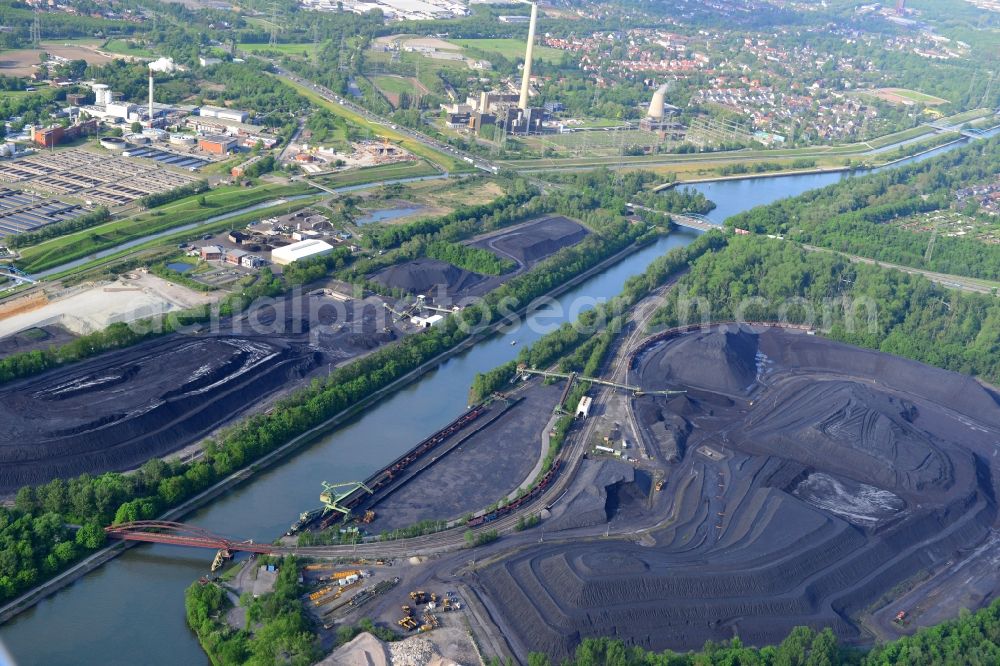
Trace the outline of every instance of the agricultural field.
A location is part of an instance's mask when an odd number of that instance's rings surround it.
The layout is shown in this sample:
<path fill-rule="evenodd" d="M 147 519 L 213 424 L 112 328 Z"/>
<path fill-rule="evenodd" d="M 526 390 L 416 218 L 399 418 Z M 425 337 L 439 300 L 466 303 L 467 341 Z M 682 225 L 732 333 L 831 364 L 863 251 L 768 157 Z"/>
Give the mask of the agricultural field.
<path fill-rule="evenodd" d="M 448 41 L 463 48 L 463 51 L 475 50 L 489 54 L 494 53 L 498 54 L 509 60 L 524 60 L 525 41 L 511 38 L 497 38 L 495 39 L 453 39 Z M 557 63 L 562 59 L 563 51 L 542 46 L 536 44 L 534 51 L 534 57 L 550 63 Z"/>
<path fill-rule="evenodd" d="M 875 91 L 875 94 L 886 101 L 894 103 L 901 103 L 910 102 L 924 104 L 930 106 L 934 106 L 949 103 L 949 100 L 908 89 L 902 88 L 882 88 Z"/>
<path fill-rule="evenodd" d="M 375 75 L 367 78 L 389 102 L 392 106 L 398 108 L 401 94 L 405 93 L 415 97 L 431 92 L 414 77 L 404 77 L 392 75 Z"/>
<path fill-rule="evenodd" d="M 35 72 L 35 65 L 41 62 L 40 56 L 44 52 L 66 58 L 70 60 L 82 59 L 93 65 L 102 65 L 114 59 L 110 56 L 99 53 L 95 50 L 97 42 L 90 40 L 74 42 L 73 41 L 43 42 L 41 48 L 6 50 L 0 52 L 0 75 L 24 77 L 30 76 Z"/>
<path fill-rule="evenodd" d="M 117 54 L 145 58 L 155 58 L 157 54 L 152 50 L 139 45 L 131 40 L 119 39 L 110 39 L 101 48 L 101 50 Z"/>

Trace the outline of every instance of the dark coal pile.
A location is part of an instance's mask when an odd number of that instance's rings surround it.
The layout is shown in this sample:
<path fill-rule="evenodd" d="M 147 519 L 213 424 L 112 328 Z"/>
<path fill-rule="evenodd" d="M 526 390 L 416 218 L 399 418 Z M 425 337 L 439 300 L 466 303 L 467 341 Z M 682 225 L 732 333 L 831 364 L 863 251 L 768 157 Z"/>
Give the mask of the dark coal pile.
<path fill-rule="evenodd" d="M 422 258 L 413 261 L 388 267 L 373 275 L 372 279 L 383 285 L 391 288 L 400 289 L 412 294 L 425 294 L 442 288 L 447 294 L 454 295 L 469 291 L 487 279 L 486 276 L 461 269 L 451 264 L 434 259 Z"/>
<path fill-rule="evenodd" d="M 551 517 L 546 523 L 546 530 L 552 532 L 601 524 L 610 520 L 614 512 L 617 486 L 634 484 L 636 472 L 632 466 L 616 460 L 586 460 L 579 471 L 580 483 L 574 484 L 561 504 L 553 509 Z"/>
<path fill-rule="evenodd" d="M 61 326 L 55 325 L 31 328 L 0 339 L 0 358 L 10 355 L 49 348 L 55 346 L 60 346 L 72 341 L 77 337 Z"/>
<path fill-rule="evenodd" d="M 0 420 L 6 426 L 0 434 L 0 490 L 6 492 L 55 477 L 69 477 L 85 472 L 128 469 L 176 449 L 227 420 L 295 377 L 299 378 L 316 366 L 320 356 L 307 348 L 275 342 L 234 337 L 196 338 L 173 336 L 155 343 L 76 364 L 72 367 L 5 386 L 0 393 Z"/>
<path fill-rule="evenodd" d="M 487 426 L 474 422 L 469 429 L 481 429 L 457 435 L 464 440 L 449 453 L 438 458 L 409 483 L 375 505 L 376 521 L 367 527 L 372 533 L 406 527 L 424 520 L 443 520 L 461 517 L 467 512 L 487 507 L 513 491 L 527 478 L 541 456 L 541 438 L 561 394 L 561 386 L 536 383 L 525 392 L 525 397 Z"/>
<path fill-rule="evenodd" d="M 757 374 L 757 341 L 755 336 L 742 329 L 727 331 L 712 329 L 686 335 L 677 341 L 676 353 L 658 357 L 658 364 L 655 372 L 649 372 L 652 389 L 664 389 L 679 385 L 698 387 L 727 394 L 744 394 L 753 383 Z"/>
<path fill-rule="evenodd" d="M 588 230 L 579 223 L 562 216 L 556 216 L 543 219 L 529 225 L 519 227 L 505 234 L 475 243 L 476 246 L 494 250 L 499 254 L 513 259 L 522 265 L 534 263 L 566 247 L 576 244 L 588 235 Z"/>
<path fill-rule="evenodd" d="M 876 602 L 885 603 L 922 572 L 963 557 L 989 556 L 980 546 L 998 525 L 995 453 L 1000 434 L 1000 407 L 995 394 L 972 379 L 910 361 L 780 329 L 728 331 L 713 330 L 691 333 L 660 343 L 643 355 L 631 379 L 644 387 L 689 382 L 694 389 L 684 399 L 643 396 L 632 403 L 645 440 L 676 452 L 676 462 L 662 461 L 666 474 L 663 490 L 649 492 L 660 526 L 650 533 L 656 544 L 639 546 L 626 540 L 533 545 L 478 573 L 478 585 L 519 653 L 540 650 L 559 658 L 568 656 L 582 637 L 611 635 L 648 648 L 684 650 L 737 635 L 747 644 L 780 642 L 794 626 L 831 627 L 842 639 L 862 643 L 871 639 L 857 619 Z M 621 501 L 615 521 L 648 524 L 644 505 Z"/>

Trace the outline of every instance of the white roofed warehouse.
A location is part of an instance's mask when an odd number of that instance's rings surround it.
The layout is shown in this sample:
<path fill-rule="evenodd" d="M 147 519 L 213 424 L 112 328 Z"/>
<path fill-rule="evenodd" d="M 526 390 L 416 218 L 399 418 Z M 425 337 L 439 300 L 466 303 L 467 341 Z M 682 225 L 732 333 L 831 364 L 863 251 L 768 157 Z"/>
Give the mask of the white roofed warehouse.
<path fill-rule="evenodd" d="M 312 258 L 329 254 L 334 250 L 333 246 L 321 240 L 312 239 L 306 240 L 275 249 L 271 253 L 271 259 L 274 264 L 279 265 L 287 265 L 301 259 Z"/>

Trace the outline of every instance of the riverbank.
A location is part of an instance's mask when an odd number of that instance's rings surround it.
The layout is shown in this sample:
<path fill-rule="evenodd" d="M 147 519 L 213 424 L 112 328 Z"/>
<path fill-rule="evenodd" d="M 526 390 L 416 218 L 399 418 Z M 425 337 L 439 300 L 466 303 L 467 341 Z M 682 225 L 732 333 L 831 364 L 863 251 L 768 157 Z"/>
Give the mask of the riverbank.
<path fill-rule="evenodd" d="M 360 413 L 378 401 L 410 384 L 451 358 L 467 350 L 545 304 L 548 299 L 554 298 L 654 242 L 654 238 L 642 244 L 633 244 L 582 272 L 495 323 L 471 335 L 453 347 L 427 361 L 321 424 L 300 435 L 170 510 L 164 512 L 158 519 L 176 521 L 209 503 L 213 499 L 234 488 L 293 452 L 315 441 Z M 0 608 L 0 626 L 47 597 L 126 551 L 122 544 L 114 544 L 96 552 L 83 561 L 17 598 Z"/>

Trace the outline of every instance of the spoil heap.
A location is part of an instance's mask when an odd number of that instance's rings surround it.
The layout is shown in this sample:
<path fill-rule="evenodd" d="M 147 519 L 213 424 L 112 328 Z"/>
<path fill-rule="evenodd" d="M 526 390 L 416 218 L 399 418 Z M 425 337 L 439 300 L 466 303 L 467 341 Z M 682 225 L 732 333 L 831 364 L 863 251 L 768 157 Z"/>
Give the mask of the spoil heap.
<path fill-rule="evenodd" d="M 568 656 L 583 636 L 615 636 L 650 649 L 687 649 L 736 636 L 755 645 L 780 641 L 795 626 L 830 627 L 844 640 L 864 642 L 866 634 L 855 619 L 866 609 L 898 594 L 901 584 L 956 558 L 987 557 L 979 545 L 997 528 L 997 475 L 989 470 L 1000 434 L 1000 405 L 994 392 L 969 378 L 902 359 L 780 329 L 711 329 L 678 336 L 658 344 L 640 357 L 632 382 L 644 386 L 690 388 L 684 400 L 647 395 L 633 399 L 633 406 L 643 437 L 656 450 L 673 451 L 677 462 L 664 462 L 665 482 L 661 492 L 651 492 L 656 521 L 644 519 L 642 508 L 621 506 L 618 514 L 633 513 L 632 526 L 658 524 L 643 547 L 625 540 L 532 545 L 478 573 L 478 585 L 516 651 L 543 650 L 558 659 Z"/>

